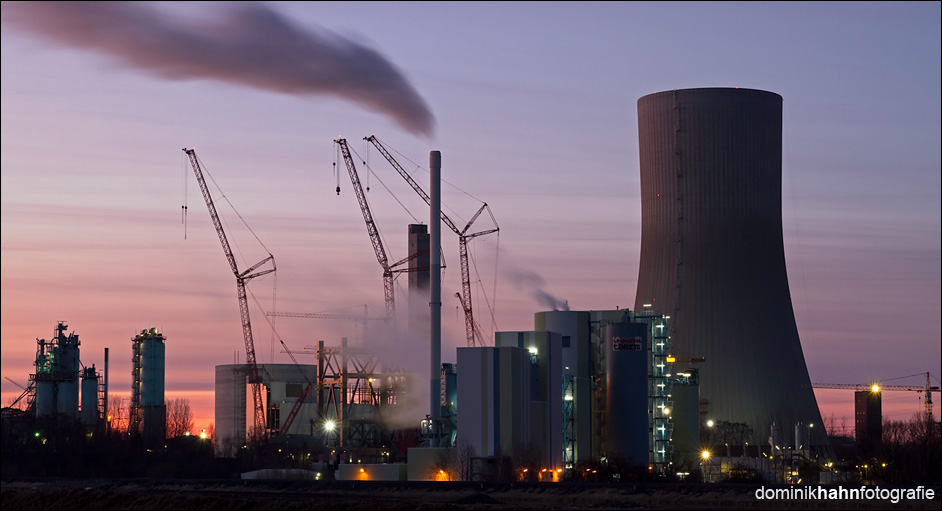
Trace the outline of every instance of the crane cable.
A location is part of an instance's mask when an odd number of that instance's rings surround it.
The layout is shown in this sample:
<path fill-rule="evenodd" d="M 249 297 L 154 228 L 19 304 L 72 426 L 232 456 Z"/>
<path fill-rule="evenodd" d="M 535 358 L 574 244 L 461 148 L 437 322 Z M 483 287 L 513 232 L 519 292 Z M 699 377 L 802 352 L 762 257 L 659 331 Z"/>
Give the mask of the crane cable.
<path fill-rule="evenodd" d="M 376 178 L 403 209 L 416 223 L 420 223 L 418 219 L 411 212 L 398 198 L 380 178 L 374 173 L 372 169 L 364 158 L 360 157 L 358 153 L 354 149 L 350 148 L 351 152 L 361 159 L 368 172 L 366 175 L 373 174 Z"/>
<path fill-rule="evenodd" d="M 183 172 L 183 204 L 181 207 L 181 222 L 184 227 L 184 239 L 187 240 L 187 221 L 188 199 L 188 171 L 189 164 L 186 153 L 182 154 Z"/>
<path fill-rule="evenodd" d="M 220 194 L 220 198 L 224 199 L 242 223 L 249 231 L 260 245 L 267 253 L 270 257 L 272 255 L 270 251 L 251 228 L 215 181 L 205 164 L 196 156 L 199 164 L 203 171 L 209 178 Z"/>

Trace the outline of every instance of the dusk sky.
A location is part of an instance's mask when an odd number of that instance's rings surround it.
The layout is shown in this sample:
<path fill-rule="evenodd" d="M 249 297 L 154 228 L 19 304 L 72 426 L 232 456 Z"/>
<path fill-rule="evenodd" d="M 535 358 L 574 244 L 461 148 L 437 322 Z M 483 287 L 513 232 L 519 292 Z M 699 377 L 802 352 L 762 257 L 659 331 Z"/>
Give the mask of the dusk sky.
<path fill-rule="evenodd" d="M 2 2 L 2 359 L 2 375 L 25 385 L 33 368 L 37 338 L 51 338 L 58 320 L 81 337 L 82 363 L 102 369 L 104 348 L 109 346 L 111 392 L 130 394 L 131 339 L 144 328 L 159 327 L 167 338 L 167 398 L 189 397 L 200 428 L 213 422 L 214 366 L 245 360 L 235 283 L 183 149 L 192 147 L 219 188 L 209 183 L 242 269 L 267 256 L 252 231 L 277 260 L 277 279 L 265 276 L 249 283 L 258 362 L 292 363 L 276 339 L 299 351 L 319 340 L 362 342 L 356 321 L 277 318 L 274 336 L 264 311 L 320 312 L 367 306 L 372 316 L 383 312 L 382 274 L 334 139 L 347 137 L 392 262 L 407 256 L 407 223 L 428 223 L 428 208 L 363 137 L 375 133 L 426 188 L 429 150 L 442 152 L 443 208 L 461 226 L 487 201 L 501 230 L 472 243 L 475 313 L 485 332 L 533 329 L 533 313 L 567 301 L 572 310 L 627 308 L 634 303 L 642 233 L 636 100 L 653 92 L 698 87 L 740 87 L 772 91 L 783 96 L 783 218 L 787 267 L 793 306 L 812 382 L 862 383 L 930 372 L 939 386 L 942 336 L 942 83 L 942 9 L 939 2 L 633 3 L 352 2 L 27 4 Z M 443 362 L 456 362 L 455 347 L 466 344 L 455 292 L 460 290 L 457 237 L 443 226 Z M 884 393 L 884 414 L 906 420 L 923 405 L 916 392 Z M 853 418 L 853 391 L 818 391 L 822 414 Z M 425 331 L 421 339 L 398 339 L 390 353 L 428 365 Z M 6 406 L 21 390 L 3 378 L 1 403 Z M 406 311 L 406 277 L 397 283 L 399 309 Z M 924 375 L 885 383 L 922 386 Z M 252 229 L 246 231 L 226 198 Z M 474 225 L 491 228 L 489 216 Z"/>

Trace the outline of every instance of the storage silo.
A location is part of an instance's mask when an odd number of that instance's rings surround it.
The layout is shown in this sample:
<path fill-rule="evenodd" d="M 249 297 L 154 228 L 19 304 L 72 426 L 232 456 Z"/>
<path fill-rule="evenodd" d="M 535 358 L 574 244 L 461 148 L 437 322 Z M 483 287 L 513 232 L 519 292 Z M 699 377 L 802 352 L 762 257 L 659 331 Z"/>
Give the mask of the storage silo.
<path fill-rule="evenodd" d="M 607 431 L 607 456 L 611 462 L 622 462 L 634 467 L 647 466 L 649 459 L 648 373 L 648 327 L 643 323 L 633 323 L 625 321 L 607 324 L 605 336 L 606 349 Z"/>
<path fill-rule="evenodd" d="M 81 402 L 80 419 L 83 424 L 90 427 L 94 427 L 99 422 L 100 414 L 98 404 L 99 376 L 95 369 L 94 364 L 90 367 L 86 367 L 82 373 L 81 386 Z"/>
<path fill-rule="evenodd" d="M 132 341 L 132 374 L 131 419 L 130 430 L 143 435 L 146 442 L 154 443 L 163 441 L 166 433 L 166 408 L 164 400 L 165 374 L 165 337 L 156 328 L 142 330 Z"/>
<path fill-rule="evenodd" d="M 39 379 L 37 374 L 36 385 L 35 405 L 37 418 L 50 415 L 56 412 L 56 406 L 55 397 L 56 385 L 55 381 Z"/>
<path fill-rule="evenodd" d="M 822 423 L 798 337 L 787 280 L 782 229 L 782 97 L 772 92 L 733 88 L 706 88 L 667 91 L 644 96 L 638 100 L 642 229 L 640 265 L 635 307 L 639 311 L 647 306 L 673 318 L 673 351 L 679 361 L 698 360 L 701 398 L 708 418 L 751 425 L 754 442 L 775 422 L 782 424 Z M 824 445 L 823 428 L 815 428 L 811 443 Z"/>
<path fill-rule="evenodd" d="M 80 342 L 77 335 L 72 334 L 68 336 L 64 335 L 65 324 L 60 324 L 62 329 L 59 334 L 58 345 L 54 350 L 54 356 L 61 378 L 58 382 L 56 401 L 58 413 L 73 417 L 78 417 L 79 405 L 79 347 Z"/>
<path fill-rule="evenodd" d="M 37 355 L 34 363 L 35 369 L 35 373 L 31 376 L 35 381 L 35 401 L 36 417 L 42 417 L 47 416 L 56 412 L 56 382 L 54 379 L 51 356 L 51 351 L 47 354 L 47 341 L 43 339 L 37 339 Z"/>

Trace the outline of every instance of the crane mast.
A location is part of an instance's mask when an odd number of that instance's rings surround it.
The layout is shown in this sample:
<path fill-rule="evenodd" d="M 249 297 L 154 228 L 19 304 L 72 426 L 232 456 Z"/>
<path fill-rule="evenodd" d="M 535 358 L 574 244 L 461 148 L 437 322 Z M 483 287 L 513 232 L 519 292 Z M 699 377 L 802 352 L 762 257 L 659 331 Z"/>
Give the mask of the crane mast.
<path fill-rule="evenodd" d="M 470 272 L 468 250 L 468 241 L 474 238 L 499 231 L 499 227 L 474 233 L 467 232 L 483 211 L 487 210 L 496 227 L 497 223 L 485 202 L 462 230 L 450 219 L 444 211 L 441 212 L 441 220 L 459 237 L 459 255 L 461 271 L 462 293 L 466 300 L 460 300 L 465 319 L 467 346 L 472 347 L 486 344 L 474 320 L 471 299 Z M 421 198 L 429 205 L 431 201 L 430 197 L 399 163 L 373 134 L 364 139 L 372 143 Z"/>
<path fill-rule="evenodd" d="M 203 173 L 194 149 L 188 149 L 184 148 L 193 169 L 227 260 L 236 279 L 237 290 L 246 355 L 246 362 L 249 372 L 249 379 L 253 389 L 254 405 L 254 421 L 256 432 L 264 431 L 266 427 L 266 418 L 261 389 L 262 383 L 258 373 L 251 322 L 246 289 L 246 283 L 254 278 L 276 271 L 274 257 L 269 253 L 267 257 L 244 271 L 240 271 L 217 212 L 211 195 L 204 178 Z M 272 268 L 259 270 L 263 265 L 271 261 Z"/>
<path fill-rule="evenodd" d="M 395 300 L 393 274 L 392 268 L 389 264 L 387 255 L 364 193 L 346 140 L 341 138 L 334 141 L 340 148 L 363 216 L 372 245 L 378 261 L 383 270 L 383 274 L 386 314 L 387 321 L 392 321 L 395 316 Z"/>

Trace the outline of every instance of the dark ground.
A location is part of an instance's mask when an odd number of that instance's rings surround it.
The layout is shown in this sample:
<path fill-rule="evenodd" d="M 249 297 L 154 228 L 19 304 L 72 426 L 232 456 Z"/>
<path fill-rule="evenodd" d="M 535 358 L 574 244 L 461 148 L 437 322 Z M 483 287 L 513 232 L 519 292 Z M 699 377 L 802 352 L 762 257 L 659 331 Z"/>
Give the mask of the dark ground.
<path fill-rule="evenodd" d="M 757 500 L 754 493 L 761 485 L 623 483 L 619 484 L 585 483 L 527 483 L 505 484 L 472 483 L 263 481 L 215 480 L 200 481 L 141 479 L 11 479 L 0 483 L 3 510 L 277 510 L 426 510 L 447 508 L 453 510 L 566 509 L 781 509 L 942 509 L 940 489 L 936 487 L 934 500 L 889 502 L 885 501 Z"/>

